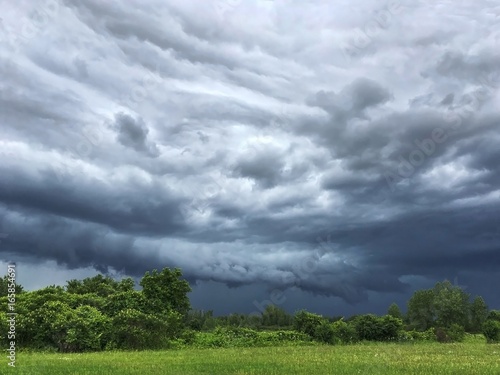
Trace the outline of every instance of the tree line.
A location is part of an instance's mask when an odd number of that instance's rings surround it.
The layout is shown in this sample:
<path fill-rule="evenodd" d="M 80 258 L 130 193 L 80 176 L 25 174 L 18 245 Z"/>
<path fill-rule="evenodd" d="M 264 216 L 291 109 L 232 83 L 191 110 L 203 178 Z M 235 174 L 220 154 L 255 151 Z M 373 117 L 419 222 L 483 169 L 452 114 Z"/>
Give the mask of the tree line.
<path fill-rule="evenodd" d="M 449 281 L 439 282 L 431 289 L 416 291 L 407 303 L 407 311 L 404 315 L 396 304 L 392 304 L 384 317 L 371 314 L 357 315 L 346 318 L 341 316 L 323 316 L 302 310 L 292 315 L 274 305 L 268 305 L 261 314 L 231 314 L 227 316 L 214 316 L 213 311 L 192 310 L 188 296 L 191 289 L 188 282 L 184 280 L 180 269 L 165 268 L 161 271 L 146 272 L 139 283 L 141 290 L 136 290 L 134 279 L 126 278 L 118 281 L 108 276 L 99 275 L 81 280 L 69 280 L 65 286 L 51 286 L 33 291 L 26 291 L 20 286 L 16 286 L 16 343 L 18 347 L 42 350 L 57 350 L 63 352 L 74 352 L 124 349 L 132 350 L 170 348 L 179 345 L 204 345 L 208 346 L 277 344 L 284 341 L 299 342 L 311 341 L 332 344 L 349 344 L 361 341 L 406 341 L 423 340 L 445 342 L 462 341 L 466 333 L 483 334 L 488 342 L 500 342 L 500 311 L 490 310 L 484 300 L 478 296 L 473 299 L 460 287 L 452 285 Z M 0 280 L 0 339 L 5 346 L 8 342 L 7 276 Z"/>

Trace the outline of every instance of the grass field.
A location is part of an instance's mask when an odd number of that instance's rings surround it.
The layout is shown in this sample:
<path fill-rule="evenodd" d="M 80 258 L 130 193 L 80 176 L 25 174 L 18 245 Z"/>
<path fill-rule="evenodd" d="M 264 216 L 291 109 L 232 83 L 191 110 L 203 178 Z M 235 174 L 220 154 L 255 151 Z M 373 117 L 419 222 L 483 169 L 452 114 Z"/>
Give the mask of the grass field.
<path fill-rule="evenodd" d="M 419 344 L 390 344 L 378 343 L 347 346 L 309 346 L 217 349 L 187 349 L 164 351 L 124 352 L 108 352 L 81 354 L 35 353 L 18 353 L 16 368 L 7 368 L 7 358 L 0 373 L 53 375 L 114 374 L 118 375 L 131 374 L 143 375 L 154 374 L 212 374 L 216 375 L 235 374 L 376 374 L 384 375 L 401 374 L 412 374 L 487 375 L 491 374 L 500 375 L 500 344 L 490 345 L 478 341 L 458 344 L 423 343 Z"/>

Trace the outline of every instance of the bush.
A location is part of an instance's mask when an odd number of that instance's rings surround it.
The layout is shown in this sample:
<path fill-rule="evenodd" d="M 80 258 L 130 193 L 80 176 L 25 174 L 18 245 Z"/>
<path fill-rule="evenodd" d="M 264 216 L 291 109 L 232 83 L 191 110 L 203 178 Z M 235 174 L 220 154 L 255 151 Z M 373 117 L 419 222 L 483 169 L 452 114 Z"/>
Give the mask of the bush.
<path fill-rule="evenodd" d="M 487 320 L 492 320 L 500 322 L 500 311 L 496 310 L 491 310 L 488 315 L 487 318 Z"/>
<path fill-rule="evenodd" d="M 447 329 L 446 330 L 447 334 L 451 341 L 452 342 L 463 342 L 465 337 L 465 330 L 463 326 L 454 323 Z"/>
<path fill-rule="evenodd" d="M 353 322 L 360 340 L 377 341 L 386 341 L 397 340 L 399 337 L 403 327 L 403 323 L 401 319 L 388 315 L 378 317 L 372 314 L 367 314 L 356 317 Z"/>
<path fill-rule="evenodd" d="M 239 327 L 220 327 L 215 329 L 214 333 L 215 339 L 212 346 L 229 347 L 251 347 L 256 346 L 258 339 L 258 332 L 252 329 Z"/>
<path fill-rule="evenodd" d="M 353 322 L 360 340 L 377 341 L 381 339 L 382 335 L 382 328 L 381 323 L 378 317 L 372 314 L 368 314 L 364 315 L 361 315 L 355 318 Z"/>
<path fill-rule="evenodd" d="M 333 343 L 338 343 L 347 344 L 354 343 L 358 341 L 358 337 L 356 329 L 352 324 L 344 322 L 342 319 L 331 324 L 332 329 L 333 333 Z"/>
<path fill-rule="evenodd" d="M 294 329 L 300 332 L 305 333 L 309 335 L 314 338 L 315 336 L 316 329 L 323 323 L 324 319 L 322 316 L 316 314 L 310 313 L 304 310 L 301 310 L 295 314 L 294 319 Z"/>
<path fill-rule="evenodd" d="M 176 312 L 171 312 L 167 314 L 157 315 L 146 314 L 134 309 L 124 309 L 117 314 L 112 320 L 111 337 L 112 342 L 108 348 L 132 349 L 136 350 L 141 349 L 154 349 L 167 348 L 169 340 L 178 338 L 181 332 L 180 326 L 181 320 L 180 314 Z"/>
<path fill-rule="evenodd" d="M 333 328 L 331 322 L 330 324 L 327 320 L 323 320 L 315 329 L 314 336 L 313 336 L 315 340 L 326 343 L 331 344 L 335 343 L 334 342 L 334 334 Z"/>
<path fill-rule="evenodd" d="M 191 329 L 185 329 L 180 335 L 180 337 L 179 337 L 183 344 L 190 345 L 194 343 L 196 339 L 196 331 L 195 331 Z"/>
<path fill-rule="evenodd" d="M 294 331 L 268 331 L 258 332 L 248 328 L 228 327 L 218 328 L 210 333 L 201 332 L 196 335 L 194 346 L 202 348 L 235 347 L 247 347 L 270 346 L 275 346 L 279 344 L 300 345 L 311 342 L 311 337 L 307 334 Z"/>
<path fill-rule="evenodd" d="M 489 319 L 484 322 L 482 327 L 482 331 L 488 343 L 496 343 L 500 342 L 500 322 L 496 320 L 493 320 Z"/>
<path fill-rule="evenodd" d="M 448 335 L 446 331 L 443 327 L 436 327 L 435 330 L 436 340 L 441 343 L 447 343 L 451 342 L 451 338 Z"/>
<path fill-rule="evenodd" d="M 446 328 L 440 327 L 435 328 L 435 336 L 437 341 L 443 343 L 460 342 L 464 341 L 465 335 L 465 328 L 460 325 L 454 323 L 451 326 Z"/>
<path fill-rule="evenodd" d="M 74 351 L 96 351 L 104 349 L 106 343 L 105 340 L 109 331 L 109 326 L 110 320 L 98 310 L 93 307 L 84 305 L 75 309 L 75 318 L 67 332 L 66 342 L 74 347 Z"/>
<path fill-rule="evenodd" d="M 400 332 L 402 331 L 403 323 L 401 319 L 394 317 L 390 315 L 386 315 L 379 318 L 380 331 L 380 335 L 379 340 L 384 341 L 397 340 Z"/>
<path fill-rule="evenodd" d="M 298 344 L 311 341 L 310 336 L 306 334 L 294 331 L 277 330 L 279 331 L 267 332 L 259 332 L 259 341 L 263 343 L 275 344 L 276 343 L 289 343 Z"/>
<path fill-rule="evenodd" d="M 436 337 L 435 330 L 432 328 L 429 329 L 425 331 L 409 330 L 411 331 L 400 331 L 398 335 L 398 340 L 401 341 L 436 341 Z"/>

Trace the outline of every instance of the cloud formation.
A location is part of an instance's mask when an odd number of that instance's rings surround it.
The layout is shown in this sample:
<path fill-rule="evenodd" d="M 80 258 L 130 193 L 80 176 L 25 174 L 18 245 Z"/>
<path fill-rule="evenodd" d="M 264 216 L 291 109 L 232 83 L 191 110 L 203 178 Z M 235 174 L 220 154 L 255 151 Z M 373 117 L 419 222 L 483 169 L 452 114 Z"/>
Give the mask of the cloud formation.
<path fill-rule="evenodd" d="M 493 287 L 500 261 L 499 98 L 500 79 L 498 18 L 500 7 L 490 0 L 470 3 L 416 1 L 412 2 L 343 1 L 332 4 L 316 1 L 157 1 L 122 3 L 52 0 L 41 3 L 24 1 L 12 6 L 2 5 L 0 111 L 0 233 L 8 234 L 0 243 L 3 259 L 78 274 L 92 269 L 140 277 L 147 269 L 179 266 L 195 287 L 193 301 L 202 307 L 226 311 L 203 298 L 206 293 L 246 289 L 255 298 L 267 299 L 272 288 L 287 292 L 290 310 L 303 304 L 327 313 L 334 302 L 341 309 L 364 309 L 388 298 L 404 300 L 417 285 L 459 277 L 472 293 L 481 294 L 499 306 Z M 241 311 L 255 310 L 253 302 L 237 295 L 233 307 Z M 26 285 L 42 286 L 26 274 Z"/>

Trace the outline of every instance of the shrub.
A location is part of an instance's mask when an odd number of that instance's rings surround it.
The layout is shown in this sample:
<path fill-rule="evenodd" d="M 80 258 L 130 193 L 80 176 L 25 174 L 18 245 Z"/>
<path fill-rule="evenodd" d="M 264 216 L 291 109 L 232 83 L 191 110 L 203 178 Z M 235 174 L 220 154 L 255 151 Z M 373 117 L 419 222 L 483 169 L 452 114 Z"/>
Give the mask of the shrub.
<path fill-rule="evenodd" d="M 314 338 L 315 336 L 316 328 L 322 324 L 325 319 L 321 316 L 316 314 L 310 313 L 304 310 L 301 310 L 295 314 L 294 319 L 294 329 L 300 332 L 305 333 L 309 335 Z"/>
<path fill-rule="evenodd" d="M 360 340 L 377 341 L 384 341 L 397 340 L 403 327 L 403 323 L 401 319 L 388 315 L 381 317 L 371 314 L 357 316 L 353 323 L 356 328 L 357 334 Z"/>
<path fill-rule="evenodd" d="M 356 329 L 352 324 L 344 322 L 342 319 L 331 324 L 332 329 L 333 333 L 333 343 L 337 343 L 348 344 L 353 343 L 358 341 L 358 337 Z"/>
<path fill-rule="evenodd" d="M 210 333 L 201 332 L 197 334 L 194 344 L 197 347 L 206 348 L 229 347 L 245 347 L 268 346 L 273 346 L 280 344 L 302 345 L 311 341 L 311 337 L 307 334 L 294 331 L 268 331 L 258 332 L 247 328 L 229 327 L 217 328 L 217 329 Z"/>
<path fill-rule="evenodd" d="M 500 322 L 500 311 L 496 310 L 491 310 L 488 315 L 487 318 L 487 320 L 492 320 Z"/>
<path fill-rule="evenodd" d="M 441 327 L 436 327 L 435 330 L 436 340 L 441 343 L 447 343 L 451 342 L 451 340 L 447 333 L 445 329 Z"/>
<path fill-rule="evenodd" d="M 286 343 L 284 342 L 293 343 L 299 343 L 311 341 L 310 336 L 306 334 L 294 331 L 277 330 L 279 331 L 267 332 L 259 332 L 259 339 L 264 343 Z"/>
<path fill-rule="evenodd" d="M 465 330 L 463 326 L 454 323 L 449 327 L 446 328 L 440 327 L 435 328 L 435 336 L 437 341 L 443 343 L 458 342 L 462 342 L 465 337 Z"/>
<path fill-rule="evenodd" d="M 106 344 L 105 339 L 109 331 L 109 326 L 110 320 L 98 310 L 94 307 L 82 305 L 75 310 L 75 319 L 70 324 L 71 328 L 68 329 L 67 333 L 66 342 L 74 347 L 74 351 L 93 351 L 102 350 Z"/>
<path fill-rule="evenodd" d="M 380 337 L 377 339 L 381 341 L 385 341 L 396 340 L 398 337 L 400 332 L 402 331 L 403 323 L 401 319 L 394 317 L 390 315 L 386 315 L 379 318 L 380 332 Z"/>
<path fill-rule="evenodd" d="M 218 347 L 251 347 L 256 346 L 258 339 L 258 332 L 252 329 L 239 327 L 217 327 L 214 332 L 214 337 L 212 341 L 208 340 L 211 346 Z"/>
<path fill-rule="evenodd" d="M 108 348 L 113 347 L 124 349 L 156 349 L 168 347 L 168 340 L 177 338 L 181 332 L 180 326 L 181 320 L 180 314 L 176 312 L 171 312 L 167 314 L 157 315 L 146 314 L 134 309 L 123 309 L 112 320 L 112 342 Z"/>
<path fill-rule="evenodd" d="M 332 324 L 330 323 L 326 320 L 324 320 L 317 326 L 316 327 L 314 333 L 314 339 L 318 341 L 330 344 L 333 344 L 334 337 Z"/>
<path fill-rule="evenodd" d="M 460 342 L 464 341 L 465 335 L 465 330 L 463 326 L 453 323 L 450 327 L 446 329 L 446 332 L 448 336 L 452 342 Z"/>
<path fill-rule="evenodd" d="M 500 342 L 500 322 L 496 320 L 493 320 L 489 319 L 484 322 L 482 327 L 482 331 L 488 343 L 495 343 Z"/>
<path fill-rule="evenodd" d="M 196 339 L 196 331 L 195 331 L 191 329 L 185 329 L 180 335 L 179 339 L 180 338 L 183 344 L 190 345 L 194 343 Z"/>
<path fill-rule="evenodd" d="M 360 340 L 376 341 L 381 339 L 382 335 L 382 326 L 380 321 L 378 317 L 372 314 L 368 314 L 364 315 L 361 315 L 355 318 L 353 322 Z"/>
<path fill-rule="evenodd" d="M 413 330 L 407 331 L 400 331 L 398 335 L 398 340 L 401 341 L 436 341 L 436 336 L 435 331 L 432 327 L 427 330 L 422 332 L 422 331 Z"/>

